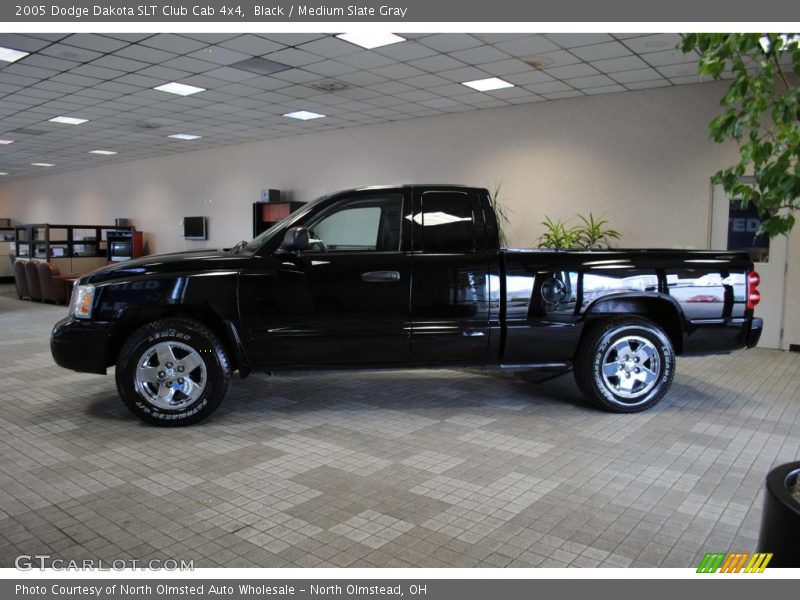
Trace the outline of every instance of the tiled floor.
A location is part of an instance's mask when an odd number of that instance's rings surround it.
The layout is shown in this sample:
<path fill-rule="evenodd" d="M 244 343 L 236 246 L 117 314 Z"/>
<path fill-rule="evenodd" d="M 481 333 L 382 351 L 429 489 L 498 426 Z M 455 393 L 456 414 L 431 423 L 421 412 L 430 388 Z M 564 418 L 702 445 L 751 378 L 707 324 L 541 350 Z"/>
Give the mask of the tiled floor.
<path fill-rule="evenodd" d="M 66 309 L 12 300 L 9 286 L 1 286 L 0 309 L 0 566 L 11 566 L 17 554 L 48 554 L 69 559 L 194 559 L 196 566 L 692 566 L 708 550 L 754 550 L 759 524 L 763 478 L 772 464 L 798 459 L 800 452 L 800 355 L 760 349 L 726 356 L 680 360 L 673 391 L 657 408 L 641 415 L 609 415 L 583 405 L 570 376 L 537 387 L 514 378 L 453 371 L 313 374 L 235 380 L 223 408 L 208 422 L 191 428 L 163 429 L 145 426 L 126 411 L 116 394 L 113 378 L 72 373 L 54 366 L 48 350 L 48 330 Z"/>

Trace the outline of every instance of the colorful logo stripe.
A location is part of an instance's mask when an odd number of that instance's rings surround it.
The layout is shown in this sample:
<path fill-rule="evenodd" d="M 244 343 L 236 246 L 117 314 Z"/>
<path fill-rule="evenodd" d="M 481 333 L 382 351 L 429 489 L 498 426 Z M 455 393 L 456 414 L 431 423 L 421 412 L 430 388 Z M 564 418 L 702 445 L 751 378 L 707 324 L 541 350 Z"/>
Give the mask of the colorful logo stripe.
<path fill-rule="evenodd" d="M 703 559 L 697 569 L 696 573 L 737 573 L 741 572 L 748 573 L 763 573 L 773 556 L 771 553 L 724 553 L 706 553 Z"/>

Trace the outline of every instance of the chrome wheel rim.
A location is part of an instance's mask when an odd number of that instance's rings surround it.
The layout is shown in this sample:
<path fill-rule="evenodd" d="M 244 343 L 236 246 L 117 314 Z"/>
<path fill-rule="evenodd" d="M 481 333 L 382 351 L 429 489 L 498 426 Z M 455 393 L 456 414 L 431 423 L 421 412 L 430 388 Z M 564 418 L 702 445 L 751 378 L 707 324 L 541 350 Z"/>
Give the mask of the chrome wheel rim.
<path fill-rule="evenodd" d="M 153 345 L 144 352 L 138 362 L 134 378 L 136 392 L 148 403 L 162 410 L 178 410 L 189 406 L 199 398 L 205 389 L 207 381 L 206 366 L 199 353 L 188 345 L 175 341 L 164 341 Z"/>
<path fill-rule="evenodd" d="M 651 341 L 641 336 L 629 335 L 617 340 L 607 348 L 603 356 L 601 365 L 603 382 L 607 389 L 622 400 L 626 404 L 636 404 L 654 388 L 660 379 L 661 369 L 661 359 L 657 348 Z"/>

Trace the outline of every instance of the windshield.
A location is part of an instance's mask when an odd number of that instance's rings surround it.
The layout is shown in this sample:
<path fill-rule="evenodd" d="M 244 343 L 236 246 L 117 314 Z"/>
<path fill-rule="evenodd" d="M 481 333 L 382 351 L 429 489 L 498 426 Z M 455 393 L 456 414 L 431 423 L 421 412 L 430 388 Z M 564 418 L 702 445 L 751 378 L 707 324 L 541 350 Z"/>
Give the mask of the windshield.
<path fill-rule="evenodd" d="M 299 209 L 276 223 L 246 244 L 242 249 L 243 252 L 254 253 L 267 242 L 292 222 L 306 214 L 318 203 L 329 196 L 325 195 L 305 204 Z"/>

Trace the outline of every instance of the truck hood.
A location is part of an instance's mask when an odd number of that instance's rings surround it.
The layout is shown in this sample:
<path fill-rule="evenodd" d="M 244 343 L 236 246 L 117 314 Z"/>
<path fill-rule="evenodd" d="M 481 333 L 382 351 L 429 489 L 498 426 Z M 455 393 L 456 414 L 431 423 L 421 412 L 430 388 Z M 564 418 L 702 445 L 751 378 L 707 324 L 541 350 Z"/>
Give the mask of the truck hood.
<path fill-rule="evenodd" d="M 178 273 L 185 274 L 231 270 L 237 270 L 252 257 L 248 254 L 234 254 L 217 249 L 203 249 L 181 252 L 147 256 L 102 267 L 80 278 L 80 283 L 100 283 L 113 280 L 135 278 L 151 275 L 170 274 Z"/>

